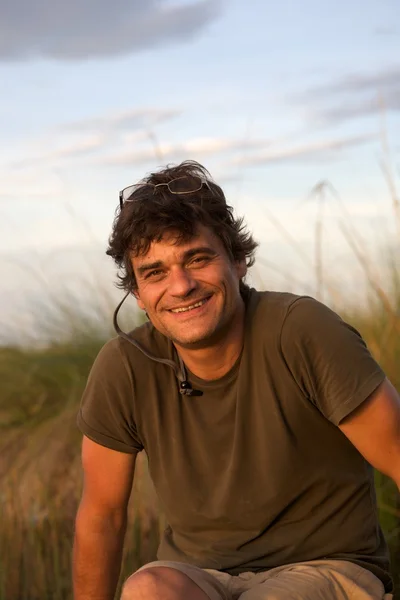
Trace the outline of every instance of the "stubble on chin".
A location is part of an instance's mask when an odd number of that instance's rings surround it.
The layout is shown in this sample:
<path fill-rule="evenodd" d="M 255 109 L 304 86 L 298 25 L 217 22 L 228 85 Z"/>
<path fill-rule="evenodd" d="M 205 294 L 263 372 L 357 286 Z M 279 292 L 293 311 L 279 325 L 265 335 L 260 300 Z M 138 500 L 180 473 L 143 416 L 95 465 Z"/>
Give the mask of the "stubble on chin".
<path fill-rule="evenodd" d="M 221 322 L 220 321 L 211 325 L 203 331 L 195 332 L 191 331 L 189 323 L 186 335 L 179 335 L 179 332 L 175 335 L 168 336 L 174 344 L 186 349 L 200 350 L 217 344 L 226 336 L 226 329 L 230 327 L 229 321 Z"/>
<path fill-rule="evenodd" d="M 209 343 L 212 338 L 214 331 L 209 331 L 196 333 L 196 332 L 191 331 L 189 326 L 186 334 L 182 332 L 181 334 L 172 332 L 167 332 L 167 337 L 176 345 L 189 349 L 193 349 L 200 348 L 204 346 L 209 345 Z"/>

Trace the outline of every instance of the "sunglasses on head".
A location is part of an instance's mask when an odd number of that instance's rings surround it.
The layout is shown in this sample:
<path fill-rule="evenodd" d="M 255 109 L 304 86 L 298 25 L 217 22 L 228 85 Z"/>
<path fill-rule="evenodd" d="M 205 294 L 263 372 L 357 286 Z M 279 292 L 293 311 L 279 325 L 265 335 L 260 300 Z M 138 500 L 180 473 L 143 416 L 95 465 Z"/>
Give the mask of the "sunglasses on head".
<path fill-rule="evenodd" d="M 139 183 L 128 186 L 119 192 L 119 201 L 121 210 L 125 202 L 135 201 L 133 195 L 136 190 L 147 186 L 151 186 L 155 189 L 162 186 L 166 186 L 171 194 L 181 195 L 194 193 L 198 191 L 205 185 L 210 189 L 208 182 L 196 176 L 182 176 L 165 183 L 154 184 L 150 183 Z"/>

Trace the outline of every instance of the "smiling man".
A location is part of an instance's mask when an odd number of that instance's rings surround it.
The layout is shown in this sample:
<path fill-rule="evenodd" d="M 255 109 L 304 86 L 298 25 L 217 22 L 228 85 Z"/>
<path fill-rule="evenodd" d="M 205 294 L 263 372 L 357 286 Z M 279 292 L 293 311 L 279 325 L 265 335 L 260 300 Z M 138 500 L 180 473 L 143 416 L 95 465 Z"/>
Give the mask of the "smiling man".
<path fill-rule="evenodd" d="M 391 597 L 392 588 L 386 544 L 378 523 L 373 474 L 373 466 L 389 476 L 400 486 L 400 398 L 370 353 L 358 332 L 325 306 L 309 297 L 250 289 L 244 281 L 247 268 L 253 264 L 257 244 L 227 204 L 222 190 L 200 164 L 189 161 L 163 170 L 122 191 L 108 250 L 120 269 L 120 287 L 134 295 L 150 321 L 127 334 L 119 329 L 116 310 L 114 322 L 119 336 L 104 345 L 90 373 L 78 418 L 83 437 L 84 490 L 77 516 L 74 552 L 74 600 L 113 600 L 119 575 L 129 500 L 137 453 L 144 450 L 148 454 L 150 473 L 169 523 L 159 544 L 158 559 L 133 573 L 124 584 L 122 600 L 376 600 Z"/>
<path fill-rule="evenodd" d="M 216 379 L 233 365 L 240 353 L 242 345 L 244 318 L 244 303 L 239 290 L 239 282 L 246 272 L 245 259 L 235 262 L 229 261 L 222 243 L 212 231 L 203 225 L 198 225 L 189 242 L 180 242 L 175 231 L 167 232 L 160 241 L 151 243 L 148 253 L 132 258 L 133 268 L 137 278 L 137 289 L 136 294 L 139 307 L 145 310 L 153 326 L 161 333 L 172 341 L 187 367 L 207 379 Z"/>

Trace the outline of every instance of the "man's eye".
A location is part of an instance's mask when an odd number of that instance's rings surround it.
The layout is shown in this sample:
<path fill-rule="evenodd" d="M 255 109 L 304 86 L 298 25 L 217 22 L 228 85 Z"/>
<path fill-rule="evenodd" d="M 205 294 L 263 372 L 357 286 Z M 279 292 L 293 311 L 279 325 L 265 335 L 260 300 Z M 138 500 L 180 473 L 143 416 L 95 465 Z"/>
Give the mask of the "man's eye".
<path fill-rule="evenodd" d="M 192 263 L 198 264 L 205 263 L 210 258 L 203 256 L 199 257 L 197 257 L 192 260 Z"/>
<path fill-rule="evenodd" d="M 161 270 L 152 270 L 154 271 L 150 271 L 146 276 L 146 279 L 153 278 L 155 278 L 163 273 L 162 272 Z"/>

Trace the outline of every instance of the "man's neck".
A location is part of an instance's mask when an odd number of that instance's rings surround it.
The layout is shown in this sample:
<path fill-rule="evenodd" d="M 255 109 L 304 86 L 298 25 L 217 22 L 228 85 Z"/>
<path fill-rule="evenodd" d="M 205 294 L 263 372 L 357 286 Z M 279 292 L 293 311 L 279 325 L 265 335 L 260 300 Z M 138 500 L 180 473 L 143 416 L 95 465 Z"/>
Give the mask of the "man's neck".
<path fill-rule="evenodd" d="M 234 323 L 231 324 L 230 329 L 209 345 L 203 348 L 192 349 L 176 346 L 178 352 L 186 366 L 193 374 L 202 379 L 207 380 L 215 380 L 220 378 L 229 372 L 239 357 L 242 351 L 244 336 L 244 326 L 245 310 L 243 305 Z"/>

